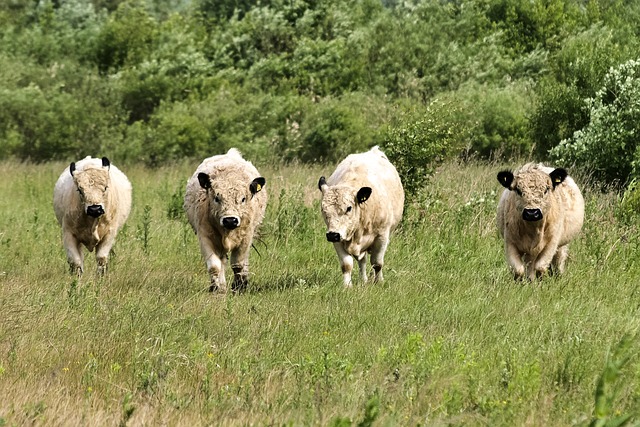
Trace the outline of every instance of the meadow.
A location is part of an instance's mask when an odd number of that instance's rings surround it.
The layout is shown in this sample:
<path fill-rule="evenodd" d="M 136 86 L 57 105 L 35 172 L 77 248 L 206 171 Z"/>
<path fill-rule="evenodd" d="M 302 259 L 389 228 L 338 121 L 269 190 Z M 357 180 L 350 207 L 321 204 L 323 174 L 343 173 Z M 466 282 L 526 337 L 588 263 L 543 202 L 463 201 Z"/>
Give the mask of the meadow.
<path fill-rule="evenodd" d="M 448 162 L 424 183 L 424 195 L 406 207 L 404 219 L 387 252 L 384 284 L 364 285 L 356 280 L 353 289 L 343 289 L 339 265 L 320 214 L 317 180 L 334 166 L 257 165 L 267 180 L 269 203 L 260 238 L 250 256 L 250 289 L 241 295 L 215 295 L 208 292 L 208 277 L 193 233 L 181 210 L 185 181 L 198 164 L 186 162 L 160 168 L 122 167 L 134 186 L 133 210 L 115 245 L 106 278 L 97 277 L 94 254 L 86 254 L 85 274 L 79 281 L 69 274 L 52 205 L 53 185 L 66 164 L 53 162 L 36 165 L 4 161 L 0 165 L 0 426 L 209 425 L 326 425 L 532 426 L 615 425 L 637 422 L 640 404 L 640 365 L 637 355 L 640 300 L 637 290 L 640 272 L 637 224 L 618 221 L 616 194 L 592 188 L 584 177 L 575 177 L 584 189 L 587 216 L 582 235 L 571 246 L 566 274 L 533 283 L 514 281 L 504 261 L 503 247 L 495 226 L 495 212 L 501 188 L 495 177 L 498 170 L 516 165 Z"/>

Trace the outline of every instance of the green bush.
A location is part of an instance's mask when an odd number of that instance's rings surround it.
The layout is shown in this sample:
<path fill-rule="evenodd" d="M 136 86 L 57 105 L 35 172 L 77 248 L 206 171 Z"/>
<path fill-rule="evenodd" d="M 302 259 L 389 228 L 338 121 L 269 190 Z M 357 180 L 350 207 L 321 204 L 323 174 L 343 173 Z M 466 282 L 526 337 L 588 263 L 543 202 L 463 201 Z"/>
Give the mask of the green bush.
<path fill-rule="evenodd" d="M 536 151 L 540 157 L 546 157 L 549 150 L 559 144 L 561 140 L 570 138 L 574 132 L 584 127 L 589 122 L 589 108 L 583 99 L 594 97 L 598 89 L 602 86 L 604 77 L 611 67 L 627 60 L 635 49 L 624 47 L 616 30 L 600 25 L 594 25 L 588 29 L 567 38 L 562 48 L 550 57 L 549 65 L 551 70 L 550 75 L 540 81 L 536 86 L 537 102 L 530 119 L 532 136 L 536 144 Z M 632 39 L 626 42 L 633 45 Z"/>
<path fill-rule="evenodd" d="M 629 184 L 620 197 L 615 209 L 615 215 L 618 220 L 625 224 L 630 224 L 636 222 L 640 216 L 640 193 L 639 182 L 634 178 Z"/>
<path fill-rule="evenodd" d="M 108 88 L 99 80 L 86 77 L 84 81 L 78 81 L 78 74 L 85 70 L 63 65 L 59 68 L 60 77 L 58 81 L 59 86 L 43 87 L 31 82 L 27 87 L 10 87 L 0 88 L 0 142 L 3 138 L 8 142 L 1 145 L 0 153 L 4 158 L 13 156 L 34 161 L 44 161 L 54 159 L 66 159 L 83 157 L 90 154 L 101 153 L 107 141 L 121 142 L 122 123 L 120 119 L 120 112 Z"/>
<path fill-rule="evenodd" d="M 129 127 L 128 142 L 139 151 L 140 160 L 149 165 L 155 166 L 184 158 L 201 158 L 224 152 L 234 146 L 249 158 L 272 158 L 280 153 L 277 141 L 283 141 L 282 136 L 287 134 L 287 117 L 293 117 L 303 104 L 298 96 L 276 96 L 254 91 L 249 88 L 229 87 L 222 87 L 203 99 L 193 96 L 181 101 L 161 103 L 147 123 L 140 121 Z"/>
<path fill-rule="evenodd" d="M 117 11 L 110 15 L 108 20 L 102 27 L 97 39 L 97 44 L 95 52 L 95 62 L 100 72 L 105 73 L 117 71 L 125 65 L 135 65 L 142 61 L 152 49 L 154 42 L 158 36 L 158 24 L 145 8 L 141 0 L 127 0 L 119 4 Z"/>
<path fill-rule="evenodd" d="M 438 166 L 447 159 L 460 153 L 461 149 L 468 143 L 471 130 L 458 105 L 450 100 L 435 99 L 424 111 L 420 109 L 405 111 L 401 111 L 383 135 L 381 147 L 398 171 L 405 190 L 409 196 L 418 195 L 425 186 L 425 182 L 435 171 Z"/>
<path fill-rule="evenodd" d="M 640 171 L 640 142 L 637 136 L 640 132 L 640 60 L 630 60 L 611 70 L 605 77 L 603 87 L 597 92 L 595 97 L 587 100 L 590 111 L 590 122 L 582 129 L 574 133 L 573 137 L 564 140 L 549 153 L 560 164 L 570 165 L 574 163 L 592 173 L 595 178 L 607 183 L 625 184 L 630 178 L 637 176 Z"/>
<path fill-rule="evenodd" d="M 382 124 L 386 122 L 388 113 L 388 106 L 383 99 L 356 92 L 344 94 L 340 97 L 332 98 L 327 98 L 317 103 L 300 104 L 305 109 L 292 116 L 284 137 L 277 142 L 277 148 L 285 160 L 299 159 L 305 162 L 315 162 L 319 161 L 334 162 L 341 160 L 351 153 L 365 151 L 375 143 Z"/>
<path fill-rule="evenodd" d="M 461 105 L 461 119 L 473 131 L 468 148 L 469 154 L 478 156 L 482 158 L 503 157 L 509 158 L 527 154 L 532 148 L 528 126 L 528 114 L 533 103 L 534 94 L 527 83 L 516 83 L 503 87 L 492 87 L 485 85 L 466 85 L 452 95 L 455 101 Z"/>

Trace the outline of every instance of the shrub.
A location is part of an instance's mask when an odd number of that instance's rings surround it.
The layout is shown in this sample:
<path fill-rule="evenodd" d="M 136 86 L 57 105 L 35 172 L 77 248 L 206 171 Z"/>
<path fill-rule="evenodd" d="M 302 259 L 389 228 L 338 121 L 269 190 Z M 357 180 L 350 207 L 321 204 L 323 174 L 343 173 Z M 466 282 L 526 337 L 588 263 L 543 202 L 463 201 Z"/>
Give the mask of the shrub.
<path fill-rule="evenodd" d="M 460 104 L 463 109 L 460 120 L 464 120 L 472 131 L 469 148 L 470 154 L 486 158 L 497 156 L 513 157 L 526 154 L 532 149 L 532 143 L 529 136 L 529 124 L 527 115 L 533 103 L 534 96 L 527 83 L 515 83 L 504 87 L 493 87 L 485 85 L 466 85 L 452 95 Z"/>
<path fill-rule="evenodd" d="M 640 60 L 631 60 L 610 70 L 605 77 L 603 86 L 596 94 L 595 98 L 587 99 L 590 113 L 590 122 L 582 129 L 574 133 L 573 137 L 564 140 L 550 152 L 551 156 L 562 164 L 568 165 L 574 163 L 593 173 L 595 178 L 608 183 L 625 184 L 631 176 L 637 176 L 640 171 L 640 146 L 638 136 L 640 129 Z"/>
<path fill-rule="evenodd" d="M 334 162 L 341 160 L 350 153 L 366 151 L 370 147 L 376 143 L 376 139 L 382 125 L 387 119 L 388 107 L 383 98 L 357 93 L 346 93 L 340 97 L 328 97 L 315 104 L 307 101 L 297 104 L 301 108 L 290 116 L 285 131 L 276 142 L 276 148 L 285 160 L 299 159 L 305 162 L 313 162 L 317 161 Z"/>
<path fill-rule="evenodd" d="M 638 220 L 638 214 L 640 211 L 640 190 L 637 179 L 633 179 L 620 197 L 615 209 L 615 215 L 618 220 L 626 224 L 630 224 Z"/>
<path fill-rule="evenodd" d="M 536 85 L 537 101 L 530 121 L 532 137 L 536 143 L 536 151 L 541 158 L 547 156 L 549 150 L 558 145 L 561 140 L 570 138 L 574 132 L 584 127 L 589 122 L 589 108 L 583 99 L 594 97 L 598 89 L 602 86 L 604 77 L 610 68 L 629 58 L 634 49 L 630 48 L 633 44 L 633 40 L 628 40 L 626 49 L 620 42 L 621 35 L 612 29 L 599 25 L 594 25 L 588 29 L 567 38 L 562 48 L 550 57 L 549 66 L 552 73 Z"/>
<path fill-rule="evenodd" d="M 104 73 L 118 70 L 126 64 L 134 65 L 142 61 L 151 50 L 154 41 L 158 35 L 158 24 L 145 9 L 141 0 L 128 0 L 118 5 L 117 11 L 110 15 L 108 20 L 102 27 L 97 39 L 97 43 L 95 55 L 95 62 L 99 70 Z"/>
<path fill-rule="evenodd" d="M 446 99 L 436 99 L 424 110 L 418 109 L 400 112 L 383 136 L 382 148 L 399 173 L 405 190 L 409 196 L 418 195 L 425 186 L 425 182 L 442 162 L 451 157 L 458 154 L 468 141 L 470 132 L 469 124 L 463 118 L 458 105 Z"/>
<path fill-rule="evenodd" d="M 121 125 L 119 111 L 107 86 L 87 75 L 84 81 L 75 80 L 86 70 L 61 65 L 59 87 L 41 87 L 33 82 L 25 87 L 8 87 L 0 90 L 0 139 L 9 140 L 8 146 L 2 150 L 2 155 L 7 157 L 11 156 L 38 161 L 75 158 L 101 152 L 106 141 L 121 141 Z"/>

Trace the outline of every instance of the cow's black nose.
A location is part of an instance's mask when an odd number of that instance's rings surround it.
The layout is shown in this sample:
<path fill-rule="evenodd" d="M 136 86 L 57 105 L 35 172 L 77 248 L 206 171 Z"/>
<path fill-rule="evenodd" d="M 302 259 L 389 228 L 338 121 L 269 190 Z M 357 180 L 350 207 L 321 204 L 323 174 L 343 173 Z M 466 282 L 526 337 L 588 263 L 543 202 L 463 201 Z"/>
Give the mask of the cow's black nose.
<path fill-rule="evenodd" d="M 99 205 L 92 205 L 88 207 L 87 208 L 87 215 L 88 215 L 92 217 L 97 218 L 104 214 L 105 213 L 103 207 Z"/>
<path fill-rule="evenodd" d="M 340 242 L 340 234 L 335 232 L 327 232 L 326 235 L 327 240 L 330 242 Z"/>
<path fill-rule="evenodd" d="M 541 209 L 524 209 L 522 214 L 523 220 L 528 221 L 537 221 L 541 220 L 543 216 L 541 211 L 539 210 Z"/>
<path fill-rule="evenodd" d="M 223 218 L 222 223 L 223 227 L 227 229 L 232 230 L 238 227 L 239 225 L 239 219 L 236 217 L 227 217 Z"/>

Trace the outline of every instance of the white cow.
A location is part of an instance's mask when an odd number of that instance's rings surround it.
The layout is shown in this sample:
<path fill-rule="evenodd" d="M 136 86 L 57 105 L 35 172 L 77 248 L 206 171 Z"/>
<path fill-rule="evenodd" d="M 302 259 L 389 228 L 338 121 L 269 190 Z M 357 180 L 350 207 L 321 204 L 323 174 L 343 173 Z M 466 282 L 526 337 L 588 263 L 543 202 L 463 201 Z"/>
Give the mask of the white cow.
<path fill-rule="evenodd" d="M 531 281 L 541 276 L 551 267 L 559 273 L 563 273 L 568 253 L 568 244 L 580 233 L 584 219 L 584 200 L 578 187 L 565 169 L 547 167 L 541 164 L 528 163 L 515 172 L 505 171 L 498 172 L 497 179 L 505 188 L 499 202 L 497 214 L 497 224 L 500 234 L 504 238 L 506 259 L 513 272 L 516 279 L 524 277 L 527 264 L 529 266 L 528 277 Z"/>
<path fill-rule="evenodd" d="M 404 203 L 404 192 L 400 178 L 395 168 L 389 161 L 384 153 L 376 145 L 369 152 L 348 155 L 337 167 L 327 181 L 323 175 L 319 181 L 318 186 L 322 193 L 321 211 L 328 229 L 326 236 L 328 241 L 333 243 L 341 265 L 344 285 L 351 286 L 351 274 L 353 267 L 353 257 L 358 261 L 362 282 L 367 282 L 366 254 L 370 252 L 375 281 L 383 281 L 382 269 L 384 264 L 384 256 L 389 243 L 390 235 L 402 218 Z"/>
<path fill-rule="evenodd" d="M 233 291 L 240 291 L 247 287 L 249 271 L 249 254 L 254 236 L 264 217 L 267 201 L 267 194 L 265 188 L 266 181 L 251 163 L 243 159 L 239 151 L 233 148 L 225 154 L 214 156 L 206 159 L 201 163 L 187 183 L 184 206 L 188 219 L 198 238 L 202 255 L 210 276 L 210 291 L 226 292 L 225 266 L 228 252 L 231 252 L 231 266 L 234 272 Z"/>
<path fill-rule="evenodd" d="M 105 157 L 100 159 L 88 157 L 65 168 L 55 185 L 53 202 L 55 214 L 62 228 L 62 239 L 71 272 L 82 276 L 84 256 L 82 249 L 83 244 L 91 253 L 95 248 L 98 273 L 100 276 L 106 272 L 108 257 L 119 229 L 123 226 L 130 212 L 132 188 L 126 176 Z"/>

